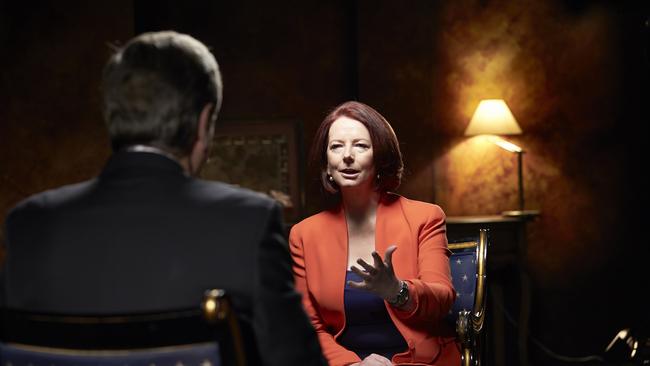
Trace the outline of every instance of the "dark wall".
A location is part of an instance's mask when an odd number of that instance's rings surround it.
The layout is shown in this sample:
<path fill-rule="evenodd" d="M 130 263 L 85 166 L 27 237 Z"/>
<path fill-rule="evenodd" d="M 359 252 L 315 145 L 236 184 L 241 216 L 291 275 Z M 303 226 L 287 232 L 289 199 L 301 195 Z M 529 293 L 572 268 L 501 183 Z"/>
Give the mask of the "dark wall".
<path fill-rule="evenodd" d="M 141 31 L 171 28 L 195 35 L 213 49 L 223 71 L 225 96 L 221 120 L 295 120 L 302 128 L 303 156 L 318 125 L 329 109 L 345 100 L 357 98 L 377 108 L 393 124 L 403 148 L 407 173 L 400 191 L 409 197 L 439 203 L 449 215 L 492 214 L 517 207 L 515 157 L 496 147 L 461 136 L 479 99 L 491 97 L 506 98 L 525 134 L 510 139 L 525 148 L 525 181 L 528 207 L 542 210 L 542 216 L 530 226 L 528 262 L 536 289 L 532 311 L 532 330 L 537 337 L 557 351 L 572 354 L 599 353 L 618 329 L 632 325 L 648 329 L 648 317 L 639 298 L 639 289 L 648 287 L 648 277 L 640 275 L 641 258 L 648 257 L 648 241 L 641 230 L 648 201 L 646 185 L 638 176 L 647 163 L 644 151 L 648 117 L 648 29 L 643 25 L 648 14 L 647 5 L 612 1 L 407 1 L 251 1 L 223 2 L 128 0 L 87 4 L 73 1 L 46 1 L 37 6 L 16 1 L 0 1 L 0 212 L 3 218 L 10 206 L 32 193 L 95 176 L 110 152 L 101 117 L 98 91 L 101 69 L 110 52 L 108 43 L 123 42 Z M 306 214 L 320 209 L 314 171 L 305 171 Z"/>
<path fill-rule="evenodd" d="M 430 202 L 434 201 L 434 189 L 433 155 L 437 137 L 433 134 L 435 121 L 433 103 L 433 96 L 436 83 L 433 66 L 435 45 L 434 39 L 435 15 L 439 7 L 436 2 L 428 1 L 401 2 L 381 1 L 358 1 L 358 84 L 360 100 L 378 109 L 392 125 L 399 139 L 405 162 L 405 174 L 399 192 L 411 198 Z"/>
<path fill-rule="evenodd" d="M 0 130 L 0 213 L 3 217 L 13 204 L 30 194 L 64 184 L 84 180 L 98 172 L 109 153 L 109 147 L 99 108 L 99 82 L 103 65 L 110 52 L 109 43 L 132 36 L 132 7 L 129 0 L 91 4 L 82 1 L 44 2 L 37 6 L 21 2 L 1 1 L 0 6 Z"/>

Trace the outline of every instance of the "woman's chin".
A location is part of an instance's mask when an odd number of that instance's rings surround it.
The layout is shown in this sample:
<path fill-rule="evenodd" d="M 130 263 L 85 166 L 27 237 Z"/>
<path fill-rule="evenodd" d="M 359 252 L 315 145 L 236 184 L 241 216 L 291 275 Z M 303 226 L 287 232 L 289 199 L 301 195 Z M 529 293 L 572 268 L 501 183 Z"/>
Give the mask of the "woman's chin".
<path fill-rule="evenodd" d="M 343 191 L 354 192 L 363 192 L 367 191 L 370 192 L 375 190 L 372 184 L 364 181 L 360 182 L 356 181 L 356 182 L 345 181 L 347 182 L 342 182 L 338 184 L 339 188 Z"/>

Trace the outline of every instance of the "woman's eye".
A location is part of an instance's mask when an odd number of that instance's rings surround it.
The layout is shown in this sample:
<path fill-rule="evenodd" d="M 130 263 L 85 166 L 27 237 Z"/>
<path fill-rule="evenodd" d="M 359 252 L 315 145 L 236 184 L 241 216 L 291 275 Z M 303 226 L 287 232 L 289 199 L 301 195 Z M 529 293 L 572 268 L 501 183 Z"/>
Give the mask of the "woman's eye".
<path fill-rule="evenodd" d="M 355 148 L 356 147 L 363 149 L 368 149 L 369 147 L 369 145 L 362 143 L 357 143 L 359 144 L 355 144 Z"/>
<path fill-rule="evenodd" d="M 333 144 L 331 145 L 330 146 L 330 150 L 334 150 L 339 149 L 343 146 L 340 144 Z"/>

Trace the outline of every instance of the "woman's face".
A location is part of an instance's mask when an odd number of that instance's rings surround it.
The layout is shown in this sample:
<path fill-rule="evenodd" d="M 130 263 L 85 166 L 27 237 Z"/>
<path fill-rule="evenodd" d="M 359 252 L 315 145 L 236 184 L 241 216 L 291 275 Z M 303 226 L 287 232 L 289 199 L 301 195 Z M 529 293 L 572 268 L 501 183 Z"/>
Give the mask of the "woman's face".
<path fill-rule="evenodd" d="M 347 117 L 339 117 L 330 127 L 328 136 L 327 155 L 328 164 L 327 169 L 327 173 L 332 176 L 335 183 L 343 190 L 354 187 L 361 187 L 370 189 L 374 189 L 373 181 L 375 173 L 373 158 L 373 149 L 369 131 L 361 122 Z"/>

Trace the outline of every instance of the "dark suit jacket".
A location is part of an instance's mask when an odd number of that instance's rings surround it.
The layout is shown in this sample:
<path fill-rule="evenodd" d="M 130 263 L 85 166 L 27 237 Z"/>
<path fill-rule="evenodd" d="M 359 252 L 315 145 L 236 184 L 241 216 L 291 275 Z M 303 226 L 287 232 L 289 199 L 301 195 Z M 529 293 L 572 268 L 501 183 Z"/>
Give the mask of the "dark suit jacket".
<path fill-rule="evenodd" d="M 4 306 L 8 308 L 50 313 L 111 314 L 160 311 L 196 306 L 207 288 L 223 288 L 231 295 L 244 327 L 250 325 L 258 346 L 248 344 L 247 352 L 253 361 L 257 348 L 268 365 L 300 365 L 321 364 L 322 358 L 315 333 L 302 308 L 300 295 L 294 290 L 289 251 L 282 229 L 280 208 L 274 201 L 260 194 L 216 182 L 200 180 L 187 176 L 176 162 L 161 155 L 139 152 L 119 152 L 112 156 L 100 176 L 92 180 L 41 193 L 24 200 L 12 210 L 6 220 L 7 257 L 2 284 Z"/>

